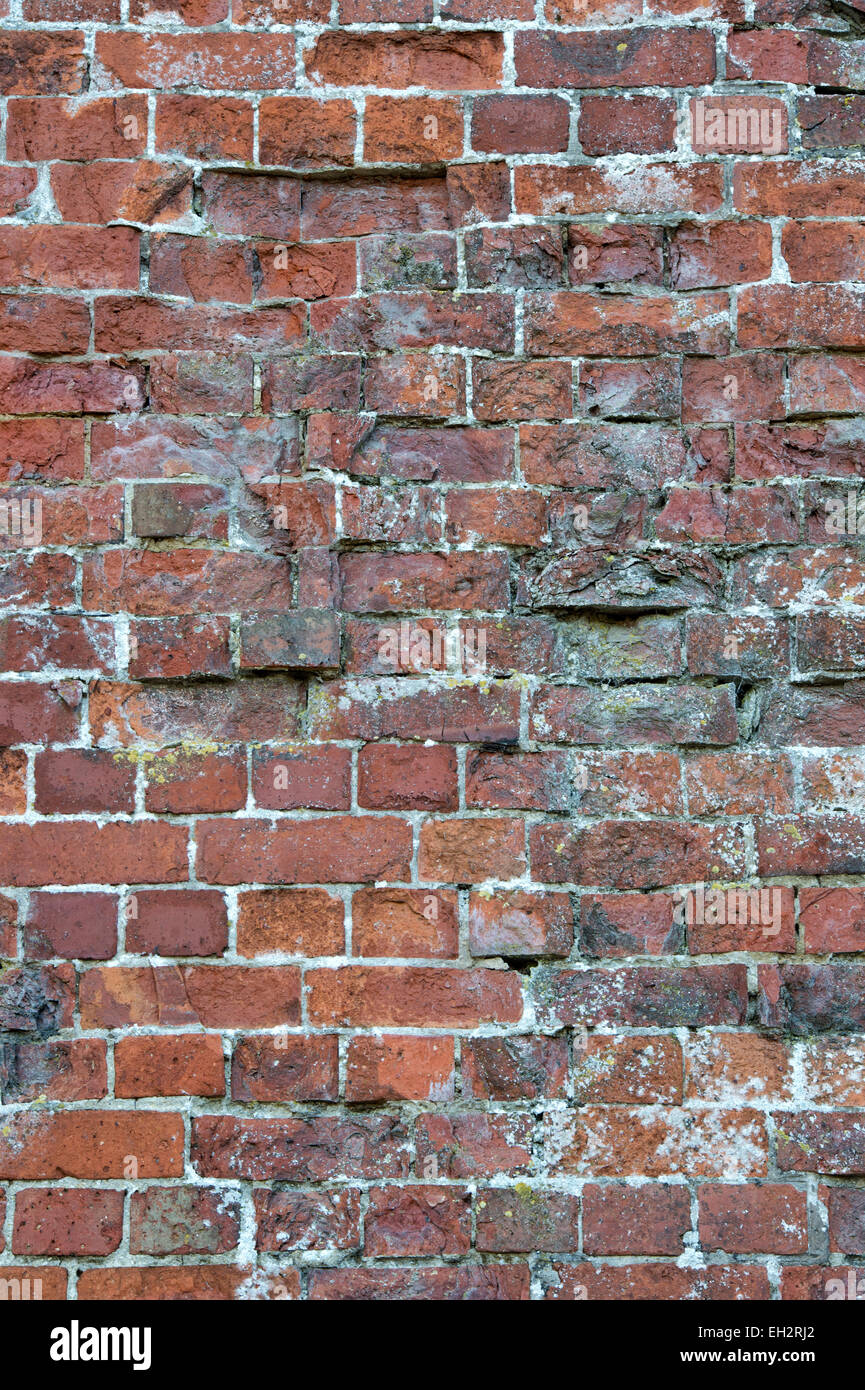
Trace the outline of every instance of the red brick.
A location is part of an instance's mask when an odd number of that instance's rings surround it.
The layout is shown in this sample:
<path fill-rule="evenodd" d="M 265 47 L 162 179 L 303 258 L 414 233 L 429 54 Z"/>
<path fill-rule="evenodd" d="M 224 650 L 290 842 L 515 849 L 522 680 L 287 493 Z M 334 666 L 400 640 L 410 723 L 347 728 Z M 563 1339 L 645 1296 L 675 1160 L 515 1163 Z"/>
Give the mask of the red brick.
<path fill-rule="evenodd" d="M 298 689 L 292 681 L 247 679 L 240 685 L 214 684 L 147 686 L 121 682 L 96 682 L 90 688 L 91 733 L 97 742 L 112 747 L 145 743 L 162 747 L 168 738 L 229 743 L 248 737 L 253 740 L 282 739 L 297 732 Z"/>
<path fill-rule="evenodd" d="M 359 1115 L 348 1118 L 338 1116 L 288 1117 L 277 1119 L 242 1119 L 229 1115 L 199 1116 L 192 1120 L 192 1164 L 204 1176 L 300 1183 L 321 1182 L 336 1176 L 388 1178 L 407 1176 L 409 1163 L 408 1134 L 401 1122 L 392 1116 Z"/>
<path fill-rule="evenodd" d="M 403 1301 L 523 1301 L 529 1298 L 530 1271 L 527 1265 L 510 1263 L 505 1265 L 397 1267 L 392 1269 L 373 1266 L 314 1271 L 311 1275 L 309 1296 L 312 1300 L 389 1301 L 396 1299 Z"/>
<path fill-rule="evenodd" d="M 852 355 L 827 353 L 818 355 L 797 356 L 788 358 L 788 370 L 790 382 L 790 413 L 807 415 L 816 410 L 839 414 L 858 413 L 862 408 L 865 397 L 865 359 Z"/>
<path fill-rule="evenodd" d="M 356 299 L 324 301 L 313 305 L 310 314 L 311 342 L 317 347 L 335 351 L 364 351 L 425 348 L 438 344 L 445 346 L 465 346 L 497 352 L 511 351 L 514 343 L 514 302 L 500 295 L 478 295 L 471 292 L 449 298 L 418 290 L 397 297 L 388 292 L 372 293 L 361 302 Z M 270 346 L 278 333 L 300 345 L 300 324 L 290 311 L 273 311 L 276 318 L 272 338 L 257 337 L 264 347 Z M 106 350 L 121 350 L 130 346 L 127 335 L 107 324 L 98 344 Z M 226 321 L 224 332 L 241 332 L 242 320 Z M 147 334 L 148 322 L 142 312 L 133 331 Z M 207 324 L 202 323 L 202 345 L 206 345 Z M 159 331 L 167 331 L 165 314 L 159 322 Z M 133 316 L 126 314 L 125 323 L 133 330 Z M 219 331 L 214 323 L 213 334 Z M 0 343 L 3 337 L 0 323 Z"/>
<path fill-rule="evenodd" d="M 779 1135 L 777 1163 L 781 1172 L 801 1172 L 833 1174 L 840 1176 L 861 1176 L 865 1168 L 865 1155 L 862 1144 L 861 1116 L 854 1111 L 831 1113 L 811 1111 L 782 1112 L 774 1116 Z"/>
<path fill-rule="evenodd" d="M 354 244 L 346 241 L 311 246 L 281 243 L 272 244 L 259 242 L 255 249 L 262 278 L 256 292 L 258 300 L 283 300 L 295 297 L 307 300 L 313 300 L 354 293 L 357 280 L 357 258 Z"/>
<path fill-rule="evenodd" d="M 259 1250 L 281 1252 L 292 1250 L 336 1251 L 355 1250 L 361 1245 L 360 1195 L 357 1190 L 347 1189 L 330 1193 L 289 1191 L 277 1192 L 256 1191 L 254 1198 L 256 1217 L 256 1245 Z"/>
<path fill-rule="evenodd" d="M 72 959 L 111 959 L 117 948 L 117 897 L 102 893 L 31 893 L 28 916 L 24 925 L 24 943 L 27 956 L 36 959 L 60 956 Z"/>
<path fill-rule="evenodd" d="M 793 1083 L 793 1061 L 790 1046 L 778 1040 L 745 1033 L 720 1032 L 709 1036 L 695 1036 L 686 1048 L 686 1095 L 691 1101 L 698 1098 L 708 1103 L 722 1102 L 746 1105 L 754 1102 L 783 1104 L 791 1100 Z"/>
<path fill-rule="evenodd" d="M 569 105 L 560 97 L 537 97 L 501 95 L 481 98 L 473 104 L 471 138 L 474 149 L 481 152 L 495 152 L 503 154 L 554 153 L 567 150 L 569 131 Z"/>
<path fill-rule="evenodd" d="M 368 408 L 387 415 L 438 418 L 465 412 L 465 368 L 461 360 L 453 357 L 431 358 L 428 354 L 415 353 L 375 359 L 368 363 L 364 386 L 365 401 Z"/>
<path fill-rule="evenodd" d="M 593 157 L 623 153 L 652 154 L 672 150 L 675 144 L 676 109 L 673 100 L 649 96 L 620 97 L 589 97 L 581 99 L 578 127 L 579 140 L 584 153 Z"/>
<path fill-rule="evenodd" d="M 464 1039 L 461 1047 L 463 1096 L 470 1099 L 513 1100 L 533 1100 L 543 1097 L 560 1097 L 566 1094 L 569 1067 L 567 1039 L 563 1034 L 552 1038 L 527 1036 L 515 1037 Z"/>
<path fill-rule="evenodd" d="M 23 1266 L 12 1265 L 0 1266 L 0 1286 L 4 1291 L 4 1298 L 23 1301 L 39 1301 L 43 1299 L 62 1301 L 66 1300 L 68 1273 L 66 1269 L 55 1266 L 38 1266 L 30 1264 Z"/>
<path fill-rule="evenodd" d="M 126 947 L 128 952 L 173 956 L 205 956 L 222 954 L 228 946 L 228 923 L 225 901 L 220 893 L 210 890 L 192 890 L 181 888 L 150 891 L 138 890 L 129 897 L 126 913 Z"/>
<path fill-rule="evenodd" d="M 555 1280 L 546 1291 L 545 1298 L 552 1301 L 673 1301 L 694 1300 L 765 1301 L 771 1297 L 767 1273 L 763 1268 L 716 1264 L 697 1269 L 659 1262 L 613 1265 L 574 1264 L 554 1266 Z"/>
<path fill-rule="evenodd" d="M 417 1128 L 417 1176 L 435 1176 L 460 1180 L 523 1173 L 530 1167 L 532 1119 L 526 1115 L 502 1112 L 470 1112 L 452 1115 L 427 1113 L 419 1118 Z"/>
<path fill-rule="evenodd" d="M 699 1190 L 699 1234 L 703 1249 L 722 1249 L 732 1253 L 766 1252 L 785 1255 L 808 1253 L 808 1201 L 806 1191 L 779 1184 L 755 1186 L 701 1184 Z"/>
<path fill-rule="evenodd" d="M 452 1038 L 426 1038 L 411 1036 L 388 1035 L 380 1038 L 355 1037 L 350 1039 L 347 1053 L 346 1102 L 367 1103 L 391 1100 L 448 1101 L 454 1098 L 454 1046 Z"/>
<path fill-rule="evenodd" d="M 815 224 L 798 221 L 785 223 L 782 235 L 782 253 L 789 268 L 791 280 L 795 283 L 804 281 L 832 283 L 841 280 L 860 280 L 865 259 L 865 242 L 860 225 L 847 222 L 822 222 Z"/>
<path fill-rule="evenodd" d="M 689 1175 L 726 1178 L 766 1176 L 768 1144 L 763 1114 L 754 1110 L 681 1110 L 669 1105 L 630 1108 L 621 1105 L 603 1106 L 593 1105 L 581 1110 L 571 1126 L 564 1129 L 548 1116 L 546 1142 L 551 1152 L 551 1173 L 606 1177 L 639 1176 L 661 1178 L 674 1171 L 688 1170 Z M 682 1124 L 685 1114 L 690 1117 L 690 1124 Z"/>
<path fill-rule="evenodd" d="M 432 739 L 436 742 L 491 744 L 508 744 L 516 741 L 519 724 L 519 691 L 507 681 L 492 681 L 486 687 L 469 682 L 418 691 L 408 684 L 401 688 L 396 681 L 371 681 L 334 682 L 324 699 L 310 698 L 310 733 L 317 738 L 361 738 L 367 741 L 384 738 Z M 396 626 L 393 630 L 397 642 L 402 636 Z"/>
<path fill-rule="evenodd" d="M 8 864 L 7 881 L 17 886 L 68 885 L 97 881 L 113 884 L 148 882 L 177 882 L 185 879 L 187 871 L 187 830 L 185 826 L 152 823 L 110 823 L 100 827 L 92 821 L 67 821 L 28 825 L 6 824 L 0 828 L 0 847 L 4 861 Z"/>
<path fill-rule="evenodd" d="M 848 147 L 859 150 L 863 143 L 865 100 L 860 96 L 822 96 L 800 97 L 797 103 L 797 119 L 800 129 L 803 149 L 811 149 Z"/>
<path fill-rule="evenodd" d="M 503 40 L 501 35 L 487 32 L 463 33 L 459 45 L 454 44 L 449 34 L 392 32 L 370 33 L 329 32 L 319 37 L 306 60 L 306 71 L 311 80 L 335 86 L 385 86 L 393 88 L 421 87 L 431 90 L 473 90 L 498 87 L 502 82 Z"/>
<path fill-rule="evenodd" d="M 28 962 L 19 966 L 11 965 L 0 977 L 0 1026 L 12 1032 L 37 1032 L 43 1037 L 72 1026 L 74 1003 L 74 971 L 67 965 L 43 965 Z"/>
<path fill-rule="evenodd" d="M 567 956 L 573 944 L 573 926 L 569 897 L 565 894 L 550 893 L 538 894 L 518 890 L 508 893 L 491 894 L 487 892 L 471 893 L 469 901 L 469 948 L 473 956 Z"/>
<path fill-rule="evenodd" d="M 246 757 L 240 752 L 195 754 L 167 750 L 147 763 L 145 805 L 148 812 L 180 814 L 200 812 L 238 811 L 246 805 Z"/>
<path fill-rule="evenodd" d="M 145 403 L 141 367 L 126 369 L 98 363 L 90 364 L 46 365 L 23 359 L 12 358 L 5 361 L 0 372 L 0 400 L 4 409 L 11 414 L 26 414 L 54 411 L 71 413 L 110 413 L 140 408 Z M 44 509 L 52 508 L 46 519 L 50 522 L 58 501 L 67 504 L 70 499 L 82 499 L 93 506 L 106 499 L 118 504 L 112 533 L 100 535 L 96 528 L 90 531 L 83 527 L 83 538 L 96 540 L 120 539 L 122 535 L 122 498 L 112 489 L 83 489 L 77 490 L 68 489 L 61 497 L 41 494 Z M 41 495 L 31 491 L 30 496 Z"/>
<path fill-rule="evenodd" d="M 793 769 L 788 758 L 773 753 L 769 755 L 755 753 L 744 755 L 737 753 L 699 753 L 689 758 L 685 766 L 685 777 L 690 811 L 697 815 L 737 815 L 758 814 L 768 810 L 780 813 L 793 809 L 794 792 Z"/>
<path fill-rule="evenodd" d="M 154 224 L 175 220 L 190 210 L 192 201 L 192 171 L 184 165 L 145 160 L 135 161 L 102 161 L 87 164 L 59 163 L 51 165 L 51 189 L 58 208 L 65 220 L 101 224 L 115 218 Z"/>
<path fill-rule="evenodd" d="M 53 1041 L 16 1043 L 7 1046 L 4 1057 L 0 1061 L 0 1090 L 4 1101 L 34 1101 L 44 1096 L 47 1100 L 99 1100 L 107 1095 L 106 1045 L 103 1040 L 80 1040 L 65 1042 Z"/>
<path fill-rule="evenodd" d="M 690 1193 L 684 1185 L 669 1186 L 649 1185 L 633 1188 L 612 1184 L 603 1186 L 588 1185 L 583 1190 L 583 1248 L 588 1255 L 677 1255 L 683 1252 L 683 1235 L 691 1230 Z M 699 1190 L 705 1192 L 705 1184 Z"/>
<path fill-rule="evenodd" d="M 706 213 L 717 211 L 722 205 L 722 184 L 719 164 L 696 164 L 685 167 L 669 164 L 652 164 L 638 180 L 616 171 L 589 164 L 577 166 L 525 165 L 515 171 L 515 209 L 518 213 L 543 217 L 610 212 L 631 214 Z M 593 35 L 573 36 L 593 40 Z"/>
<path fill-rule="evenodd" d="M 157 151 L 203 160 L 251 160 L 253 146 L 253 110 L 250 103 L 234 98 L 160 94 L 156 103 L 155 136 Z"/>
<path fill-rule="evenodd" d="M 230 1301 L 252 1297 L 257 1299 L 294 1300 L 300 1296 L 299 1274 L 294 1270 L 285 1270 L 279 1274 L 265 1275 L 258 1269 L 233 1267 L 225 1264 L 187 1265 L 175 1267 L 163 1263 L 157 1266 L 111 1267 L 82 1269 L 78 1284 L 78 1298 L 83 1301 L 129 1301 L 137 1304 L 143 1301 Z"/>
<path fill-rule="evenodd" d="M 5 749 L 0 752 L 0 811 L 6 815 L 19 815 L 26 813 L 27 799 L 27 757 L 23 750 Z"/>
<path fill-rule="evenodd" d="M 148 1026 L 175 1026 L 195 1024 L 205 1027 L 238 1028 L 298 1023 L 300 1016 L 300 973 L 292 967 L 262 967 L 255 971 L 233 966 L 202 966 L 139 967 L 109 967 L 90 970 L 81 980 L 80 1001 L 82 1024 L 85 1028 L 118 1028 L 126 1024 Z"/>
<path fill-rule="evenodd" d="M 407 878 L 411 841 L 409 824 L 394 817 L 334 817 L 323 820 L 303 820 L 267 828 L 260 821 L 203 821 L 198 828 L 198 869 L 203 881 L 215 883 L 352 882 L 390 877 Z"/>
<path fill-rule="evenodd" d="M 88 749 L 39 753 L 35 763 L 35 784 L 36 808 L 40 814 L 74 814 L 84 812 L 109 812 L 130 813 L 134 810 L 135 766 L 106 751 Z"/>
<path fill-rule="evenodd" d="M 468 884 L 493 878 L 508 879 L 520 876 L 525 868 L 524 836 L 522 823 L 515 819 L 483 818 L 429 820 L 421 827 L 419 865 L 419 873 L 422 880 Z"/>
<path fill-rule="evenodd" d="M 177 1186 L 172 1188 L 156 1187 L 133 1193 L 130 1199 L 130 1250 L 135 1254 L 156 1256 L 179 1255 L 221 1255 L 236 1248 L 240 1230 L 240 1208 L 234 1194 L 206 1188 Z"/>
<path fill-rule="evenodd" d="M 485 227 L 465 234 L 466 265 L 469 284 L 474 287 L 491 286 L 517 288 L 531 288 L 558 287 L 562 284 L 564 257 L 561 234 L 558 228 L 533 227 Z"/>
<path fill-rule="evenodd" d="M 290 1101 L 335 1101 L 339 1094 L 339 1071 L 338 1038 L 322 1036 L 304 1037 L 288 1033 L 242 1038 L 236 1045 L 231 1066 L 231 1095 L 233 1100 L 243 1103 L 284 1103 Z"/>
<path fill-rule="evenodd" d="M 605 744 L 612 734 L 616 740 L 630 744 L 669 743 L 731 744 L 737 741 L 735 715 L 729 701 L 729 690 L 718 690 L 705 699 L 703 690 L 679 687 L 675 695 L 659 687 L 635 686 L 629 688 L 627 701 L 585 688 L 562 686 L 540 686 L 531 702 L 530 726 L 533 735 L 546 741 L 583 744 Z"/>
<path fill-rule="evenodd" d="M 547 1252 L 575 1251 L 578 1247 L 579 1199 L 570 1195 L 533 1190 L 526 1184 L 518 1184 L 514 1189 L 481 1189 L 476 1196 L 477 1230 L 476 1242 L 478 1250 L 500 1252 L 524 1252 L 537 1250 Z"/>
<path fill-rule="evenodd" d="M 572 373 L 570 364 L 550 362 L 541 364 L 518 361 L 511 362 L 481 359 L 473 361 L 473 408 L 477 418 L 496 422 L 511 419 L 561 418 L 571 415 L 572 395 Z"/>
<path fill-rule="evenodd" d="M 310 1019 L 318 1025 L 358 1026 L 362 1027 L 421 1026 L 472 1028 L 483 1022 L 518 1022 L 523 1012 L 521 982 L 510 974 L 484 969 L 464 970 L 441 967 L 348 966 L 337 969 L 317 969 L 307 972 Z"/>
<path fill-rule="evenodd" d="M 836 1187 L 821 1190 L 821 1197 L 828 1209 L 830 1246 L 831 1250 L 852 1254 L 861 1254 L 863 1245 L 863 1209 L 862 1188 Z"/>
<path fill-rule="evenodd" d="M 576 354 L 635 356 L 662 351 L 681 351 L 721 355 L 726 349 L 727 331 L 716 319 L 725 312 L 726 302 L 724 295 L 700 295 L 689 300 L 686 317 L 682 302 L 665 295 L 642 298 L 562 292 L 554 294 L 533 293 L 526 297 L 526 337 L 529 350 L 540 357 Z"/>
<path fill-rule="evenodd" d="M 375 957 L 436 958 L 451 958 L 458 954 L 457 896 L 454 890 L 437 888 L 433 890 L 384 888 L 364 888 L 355 892 L 352 899 L 352 946 L 354 955 Z"/>
<path fill-rule="evenodd" d="M 240 411 L 252 409 L 254 392 L 252 359 L 247 356 L 232 357 L 208 353 L 166 356 L 151 365 L 151 401 L 154 408 L 168 413 Z M 200 534 L 227 540 L 226 515 L 205 507 L 202 516 L 191 519 L 191 528 L 185 534 Z M 187 495 L 206 491 L 191 488 L 185 489 Z"/>
<path fill-rule="evenodd" d="M 12 959 L 17 955 L 17 940 L 16 929 L 18 918 L 18 905 L 16 901 L 4 896 L 0 896 L 0 958 Z"/>
<path fill-rule="evenodd" d="M 451 99 L 370 97 L 366 100 L 364 122 L 364 160 L 371 163 L 418 164 L 434 163 L 458 157 L 463 149 L 463 117 L 459 100 Z"/>
<path fill-rule="evenodd" d="M 854 887 L 818 888 L 800 887 L 799 892 L 799 908 L 806 951 L 820 954 L 834 952 L 840 953 L 855 952 L 865 949 L 865 895 Z"/>
<path fill-rule="evenodd" d="M 312 97 L 264 97 L 259 108 L 260 160 L 262 164 L 304 168 L 332 165 L 349 165 L 353 163 L 356 133 L 356 119 L 353 103 L 343 100 L 320 102 Z"/>
<path fill-rule="evenodd" d="M 545 534 L 546 510 L 543 495 L 529 491 L 480 489 L 474 490 L 466 489 L 447 498 L 445 532 L 448 539 L 455 542 L 470 542 L 474 537 L 483 536 L 487 542 L 510 545 L 521 544 L 540 544 Z"/>
<path fill-rule="evenodd" d="M 298 307 L 262 307 L 254 313 L 230 307 L 168 303 L 153 297 L 117 297 L 106 295 L 98 299 L 94 310 L 96 348 L 105 353 L 129 351 L 138 348 L 190 348 L 203 351 L 218 350 L 229 345 L 263 352 L 284 345 L 302 346 L 305 334 L 303 310 Z M 17 339 L 13 333 L 6 344 L 14 348 Z M 6 337 L 0 322 L 0 343 Z M 79 342 L 84 328 L 79 326 Z"/>
<path fill-rule="evenodd" d="M 75 95 L 82 90 L 86 60 L 84 54 L 84 35 L 78 32 L 36 31 L 4 33 L 0 47 L 4 76 L 0 85 L 4 96 L 26 95 L 50 96 L 60 93 Z"/>
<path fill-rule="evenodd" d="M 166 619 L 135 620 L 130 623 L 130 645 L 129 676 L 134 679 L 167 679 L 197 676 L 230 676 L 232 671 L 229 643 L 229 622 L 227 618 L 207 616 L 180 616 Z"/>
<path fill-rule="evenodd" d="M 32 1188 L 18 1193 L 15 1204 L 15 1215 L 11 1247 L 14 1254 L 33 1256 L 107 1256 L 117 1249 L 122 1237 L 124 1194 L 120 1191 L 78 1188 L 64 1192 L 50 1189 Z"/>
<path fill-rule="evenodd" d="M 0 286 L 43 286 L 62 289 L 118 289 L 137 290 L 139 281 L 139 258 L 138 235 L 132 228 L 89 229 L 52 226 L 35 228 L 9 227 L 0 228 Z M 64 307 L 68 322 L 67 333 L 72 330 L 71 314 L 76 306 L 70 304 Z M 58 317 L 58 329 L 63 321 Z"/>
<path fill-rule="evenodd" d="M 289 615 L 244 620 L 241 629 L 241 669 L 287 669 L 301 671 L 320 670 L 339 667 L 340 637 L 338 618 L 327 612 L 308 608 Z"/>
<path fill-rule="evenodd" d="M 679 226 L 671 238 L 670 249 L 671 282 L 676 289 L 683 290 L 721 286 L 765 279 L 770 275 L 772 260 L 771 230 L 768 224 L 757 222 L 730 223 L 718 222 L 697 224 L 686 223 Z"/>
<path fill-rule="evenodd" d="M 287 890 L 278 889 L 240 892 L 238 899 L 237 945 L 238 954 L 251 957 L 276 952 L 289 955 L 314 956 L 341 954 L 344 945 L 343 908 L 339 899 L 320 888 Z"/>
<path fill-rule="evenodd" d="M 715 73 L 714 44 L 709 31 L 696 29 L 678 31 L 648 28 L 640 29 L 638 39 L 629 30 L 603 30 L 586 33 L 519 32 L 515 39 L 515 59 L 518 84 L 523 85 L 555 87 L 685 86 L 712 81 Z"/>
<path fill-rule="evenodd" d="M 192 1095 L 197 1096 L 222 1096 L 225 1092 L 222 1041 L 214 1036 L 160 1036 L 119 1038 L 115 1046 L 115 1093 L 118 1098 L 138 1098 L 148 1096 Z"/>
<path fill-rule="evenodd" d="M 75 1111 L 27 1114 L 18 1111 L 7 1119 L 0 1134 L 0 1174 L 4 1179 L 39 1180 L 63 1179 L 67 1177 L 102 1180 L 132 1176 L 129 1159 L 134 1160 L 138 1177 L 178 1177 L 183 1172 L 183 1124 L 180 1116 L 168 1112 L 104 1111 L 97 1112 Z"/>
<path fill-rule="evenodd" d="M 558 1021 L 566 1026 L 577 1024 L 592 1026 L 626 1023 L 636 1027 L 678 1027 L 743 1023 L 747 1012 L 747 987 L 744 969 L 737 965 L 699 966 L 681 967 L 678 971 L 675 997 L 666 988 L 667 968 L 654 966 L 622 967 L 615 970 L 562 970 L 552 976 L 540 1013 L 548 1022 Z"/>
<path fill-rule="evenodd" d="M 383 810 L 457 810 L 458 802 L 456 753 L 451 747 L 416 748 L 409 745 L 368 745 L 360 751 L 358 763 L 358 805 Z"/>
<path fill-rule="evenodd" d="M 534 878 L 544 881 L 557 882 L 577 881 L 588 886 L 658 888 L 671 880 L 671 855 L 676 862 L 675 881 L 705 881 L 717 873 L 735 874 L 744 868 L 744 846 L 736 834 L 723 835 L 711 827 L 692 827 L 692 834 L 685 833 L 677 826 L 661 822 L 636 824 L 623 821 L 607 821 L 581 831 L 564 831 L 557 825 L 533 827 L 529 836 Z"/>
<path fill-rule="evenodd" d="M 582 950 L 588 955 L 601 958 L 629 956 L 636 953 L 655 956 L 673 952 L 681 943 L 682 933 L 674 918 L 675 902 L 671 894 L 626 893 L 619 894 L 585 893 L 580 898 L 580 941 Z"/>
<path fill-rule="evenodd" d="M 266 90 L 279 85 L 294 70 L 294 41 L 290 35 L 261 33 L 233 34 L 225 32 L 190 35 L 162 33 L 158 44 L 151 43 L 149 35 L 133 32 L 102 32 L 97 35 L 94 70 L 97 89 L 121 87 L 169 89 L 193 86 L 221 89 L 227 84 L 235 89 Z"/>
<path fill-rule="evenodd" d="M 473 808 L 546 810 L 563 811 L 569 809 L 570 799 L 567 757 L 562 752 L 502 754 L 490 749 L 470 753 L 466 763 L 466 805 Z"/>
<path fill-rule="evenodd" d="M 364 1249 L 366 1254 L 381 1257 L 461 1255 L 469 1251 L 471 1240 L 470 1196 L 466 1190 L 449 1187 L 431 1187 L 413 1186 L 408 1188 L 373 1188 L 370 1193 L 369 1206 L 366 1214 Z"/>

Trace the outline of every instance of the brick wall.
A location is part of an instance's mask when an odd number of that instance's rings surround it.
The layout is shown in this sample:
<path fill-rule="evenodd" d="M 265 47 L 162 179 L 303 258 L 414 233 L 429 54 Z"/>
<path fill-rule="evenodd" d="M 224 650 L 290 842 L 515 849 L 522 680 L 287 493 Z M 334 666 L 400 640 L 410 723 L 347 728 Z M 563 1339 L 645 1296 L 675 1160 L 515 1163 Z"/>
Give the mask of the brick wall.
<path fill-rule="evenodd" d="M 40 1282 L 43 1298 L 819 1298 L 865 1254 L 865 917 L 863 507 L 865 363 L 865 42 L 859 0 L 364 0 L 7 0 L 0 35 L 3 147 L 0 174 L 0 1062 L 0 1279 Z"/>

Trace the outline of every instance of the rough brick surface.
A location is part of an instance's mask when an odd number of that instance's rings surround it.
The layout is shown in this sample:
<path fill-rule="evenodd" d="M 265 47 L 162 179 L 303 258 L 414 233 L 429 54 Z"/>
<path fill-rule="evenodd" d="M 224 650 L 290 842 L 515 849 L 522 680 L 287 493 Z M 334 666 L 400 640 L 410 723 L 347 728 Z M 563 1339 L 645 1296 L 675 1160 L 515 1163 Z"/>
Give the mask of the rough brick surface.
<path fill-rule="evenodd" d="M 12 0 L 0 22 L 0 1239 L 9 1277 L 59 1299 L 813 1299 L 865 1249 L 865 491 L 865 42 L 861 0 L 812 6 L 744 0 L 183 0 Z"/>

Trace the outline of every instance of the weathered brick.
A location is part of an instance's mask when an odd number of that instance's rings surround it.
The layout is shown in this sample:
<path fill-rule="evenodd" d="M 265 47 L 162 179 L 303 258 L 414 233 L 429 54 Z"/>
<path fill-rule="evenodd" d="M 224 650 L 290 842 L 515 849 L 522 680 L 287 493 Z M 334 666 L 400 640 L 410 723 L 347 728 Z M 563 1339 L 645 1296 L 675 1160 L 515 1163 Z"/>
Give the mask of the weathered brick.
<path fill-rule="evenodd" d="M 389 1035 L 379 1038 L 354 1037 L 350 1039 L 347 1057 L 346 1084 L 346 1101 L 364 1103 L 399 1100 L 432 1101 L 452 1101 L 454 1094 L 454 1047 L 452 1039 Z"/>
<path fill-rule="evenodd" d="M 222 1255 L 236 1248 L 240 1229 L 240 1209 L 236 1196 L 229 1192 L 199 1187 L 154 1187 L 132 1194 L 130 1201 L 130 1248 L 135 1254 L 157 1256 L 180 1255 Z"/>
<path fill-rule="evenodd" d="M 583 1189 L 582 1205 L 583 1217 L 583 1248 L 588 1255 L 679 1255 L 683 1249 L 683 1235 L 691 1229 L 690 1198 L 687 1187 L 655 1184 L 632 1189 L 612 1184 L 603 1186 L 589 1185 Z"/>
<path fill-rule="evenodd" d="M 11 1249 L 14 1254 L 33 1256 L 106 1256 L 116 1250 L 122 1238 L 124 1194 L 120 1191 L 78 1188 L 66 1192 L 42 1188 L 31 1188 L 19 1193 L 16 1199 Z"/>
<path fill-rule="evenodd" d="M 115 1094 L 119 1097 L 139 1098 L 144 1096 L 171 1095 L 220 1096 L 224 1094 L 224 1061 L 221 1041 L 218 1037 L 181 1035 L 173 1036 L 156 1035 L 149 1037 L 120 1038 L 115 1047 Z"/>

